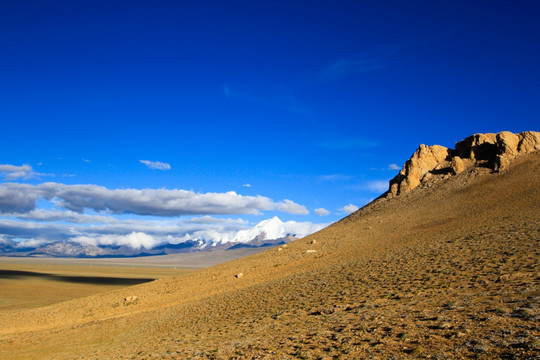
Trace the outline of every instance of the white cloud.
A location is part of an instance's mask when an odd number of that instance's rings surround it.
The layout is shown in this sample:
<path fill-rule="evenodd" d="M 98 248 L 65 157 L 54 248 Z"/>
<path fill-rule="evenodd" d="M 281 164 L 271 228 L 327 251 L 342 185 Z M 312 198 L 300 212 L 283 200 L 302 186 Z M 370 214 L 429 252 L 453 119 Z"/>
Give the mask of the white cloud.
<path fill-rule="evenodd" d="M 359 208 L 358 206 L 351 204 L 350 204 L 338 209 L 341 211 L 349 214 L 354 212 L 358 210 Z"/>
<path fill-rule="evenodd" d="M 325 216 L 331 213 L 326 209 L 324 208 L 318 208 L 314 210 L 315 214 L 319 216 Z"/>
<path fill-rule="evenodd" d="M 13 243 L 14 247 L 21 248 L 27 248 L 38 247 L 46 244 L 50 242 L 43 240 L 34 239 L 30 239 L 25 241 L 20 242 L 16 241 L 18 242 L 13 241 Z"/>
<path fill-rule="evenodd" d="M 366 187 L 371 191 L 380 193 L 385 192 L 389 189 L 389 181 L 379 180 L 376 181 L 372 181 L 368 182 Z"/>
<path fill-rule="evenodd" d="M 158 161 L 140 160 L 140 162 L 147 166 L 149 169 L 166 170 L 170 170 L 171 168 L 170 164 Z"/>
<path fill-rule="evenodd" d="M 105 187 L 94 185 L 70 185 L 49 182 L 37 185 L 10 183 L 0 184 L 0 213 L 26 213 L 36 209 L 38 199 L 54 200 L 57 207 L 81 213 L 88 209 L 118 214 L 129 214 L 163 216 L 233 214 L 259 214 L 265 210 L 277 210 L 293 214 L 309 214 L 308 210 L 302 205 L 297 204 L 290 200 L 276 202 L 264 196 L 246 196 L 240 195 L 233 191 L 222 193 L 196 193 L 192 191 L 173 189 L 109 189 Z"/>
<path fill-rule="evenodd" d="M 24 164 L 21 166 L 12 165 L 8 164 L 0 164 L 0 170 L 7 179 L 11 179 L 22 178 L 26 177 L 28 174 L 32 172 L 32 168 L 30 165 Z"/>
<path fill-rule="evenodd" d="M 20 221 L 0 218 L 0 234 L 6 239 L 21 239 L 23 243 L 29 240 L 37 240 L 47 243 L 62 241 L 73 241 L 87 243 L 95 245 L 128 245 L 132 247 L 142 244 L 146 246 L 169 242 L 175 244 L 185 241 L 185 237 L 201 232 L 205 233 L 210 232 L 216 233 L 216 237 L 220 234 L 234 234 L 239 231 L 248 228 L 247 222 L 241 219 L 214 219 L 214 222 L 200 223 L 193 219 L 184 219 L 179 221 L 169 220 L 142 220 L 138 219 L 120 220 L 111 217 L 111 221 L 90 224 L 57 222 L 40 222 Z M 127 237 L 133 233 L 144 233 L 152 238 L 137 236 Z M 129 245 L 133 241 L 134 246 Z M 210 236 L 209 240 L 214 239 Z"/>
<path fill-rule="evenodd" d="M 353 177 L 352 176 L 341 174 L 331 174 L 327 175 L 324 175 L 320 177 L 320 180 L 323 181 L 342 181 L 349 180 Z"/>
<path fill-rule="evenodd" d="M 248 183 L 244 184 L 241 186 L 245 187 L 249 188 L 253 186 L 252 185 Z"/>
<path fill-rule="evenodd" d="M 0 171 L 6 180 L 25 179 L 36 178 L 40 176 L 51 176 L 48 174 L 43 174 L 35 172 L 31 166 L 27 164 L 24 164 L 20 166 L 7 164 L 0 164 Z"/>
<path fill-rule="evenodd" d="M 115 223 L 119 221 L 111 216 L 92 215 L 88 215 L 68 210 L 66 211 L 52 210 L 37 209 L 24 213 L 14 213 L 2 214 L 5 216 L 15 217 L 20 219 L 44 222 L 51 221 L 62 221 L 74 223 Z"/>
<path fill-rule="evenodd" d="M 151 249 L 163 243 L 163 241 L 156 240 L 151 236 L 142 232 L 132 232 L 127 235 L 108 235 L 92 237 L 84 236 L 76 237 L 70 240 L 82 244 L 103 245 L 127 246 L 133 249 Z"/>
<path fill-rule="evenodd" d="M 24 184 L 18 184 L 6 183 L 0 185 L 0 213 L 22 212 L 28 212 L 35 209 L 38 195 L 35 186 Z"/>
<path fill-rule="evenodd" d="M 187 223 L 200 224 L 226 224 L 224 223 L 231 224 L 248 224 L 245 220 L 240 218 L 236 219 L 226 218 L 220 218 L 212 217 L 208 215 L 203 216 L 199 217 L 194 217 L 184 221 Z"/>
<path fill-rule="evenodd" d="M 61 241 L 73 236 L 74 234 L 73 230 L 68 224 L 41 223 L 37 223 L 4 219 L 0 219 L 0 233 L 8 238 L 29 239 L 43 241 Z"/>
<path fill-rule="evenodd" d="M 285 212 L 290 214 L 305 215 L 309 214 L 309 212 L 305 206 L 297 204 L 290 200 L 286 199 L 280 203 L 278 204 L 277 209 L 280 211 Z"/>
<path fill-rule="evenodd" d="M 393 164 L 389 164 L 388 167 L 389 170 L 401 170 L 401 167 L 396 164 L 392 163 Z"/>

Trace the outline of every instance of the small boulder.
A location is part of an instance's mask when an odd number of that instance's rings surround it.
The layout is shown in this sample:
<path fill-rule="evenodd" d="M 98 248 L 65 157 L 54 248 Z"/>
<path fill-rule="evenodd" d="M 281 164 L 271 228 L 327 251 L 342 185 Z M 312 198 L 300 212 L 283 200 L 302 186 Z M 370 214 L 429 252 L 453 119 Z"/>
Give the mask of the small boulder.
<path fill-rule="evenodd" d="M 462 158 L 458 157 L 460 156 L 456 156 L 452 158 L 452 162 L 451 165 L 453 173 L 457 175 L 458 174 L 462 172 L 466 169 L 465 163 Z"/>

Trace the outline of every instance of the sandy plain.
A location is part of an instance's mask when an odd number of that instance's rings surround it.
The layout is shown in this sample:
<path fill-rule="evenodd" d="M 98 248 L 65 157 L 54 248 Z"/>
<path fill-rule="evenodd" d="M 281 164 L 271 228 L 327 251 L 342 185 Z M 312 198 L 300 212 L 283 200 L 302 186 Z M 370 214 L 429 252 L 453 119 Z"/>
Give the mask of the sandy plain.
<path fill-rule="evenodd" d="M 259 252 L 264 249 L 246 248 L 245 249 L 225 250 L 130 258 L 55 258 L 33 257 L 0 257 L 0 313 L 10 311 L 45 306 L 64 301 L 96 294 L 129 286 L 166 278 L 183 275 L 195 270 L 204 268 Z"/>
<path fill-rule="evenodd" d="M 474 168 L 450 179 L 432 182 L 392 199 L 379 199 L 348 217 L 313 235 L 281 247 L 179 276 L 136 285 L 43 307 L 0 314 L 0 359 L 397 359 L 419 358 L 440 359 L 539 359 L 540 349 L 540 154 L 534 153 L 517 158 L 506 171 L 495 173 L 486 168 Z M 125 301 L 136 296 L 136 301 Z"/>

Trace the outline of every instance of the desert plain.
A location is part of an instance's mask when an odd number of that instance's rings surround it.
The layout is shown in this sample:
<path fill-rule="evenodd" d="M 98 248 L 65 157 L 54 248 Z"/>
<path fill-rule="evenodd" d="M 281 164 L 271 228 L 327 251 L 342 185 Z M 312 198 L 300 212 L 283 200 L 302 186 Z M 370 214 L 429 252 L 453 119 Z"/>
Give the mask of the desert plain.
<path fill-rule="evenodd" d="M 141 257 L 107 258 L 63 258 L 41 257 L 0 257 L 0 313 L 9 311 L 39 307 L 133 285 L 170 277 L 183 275 L 193 271 L 260 252 L 265 248 L 243 248 L 231 250 L 217 250 L 209 252 L 200 252 Z"/>
<path fill-rule="evenodd" d="M 421 186 L 394 197 L 381 197 L 351 215 L 321 231 L 289 244 L 223 263 L 170 276 L 170 270 L 154 269 L 157 280 L 110 290 L 45 306 L 0 312 L 0 359 L 407 359 L 412 358 L 447 359 L 539 359 L 540 352 L 540 152 L 518 156 L 495 173 L 489 166 L 470 167 L 453 176 L 425 181 Z M 142 272 L 133 272 L 129 277 L 152 278 Z"/>

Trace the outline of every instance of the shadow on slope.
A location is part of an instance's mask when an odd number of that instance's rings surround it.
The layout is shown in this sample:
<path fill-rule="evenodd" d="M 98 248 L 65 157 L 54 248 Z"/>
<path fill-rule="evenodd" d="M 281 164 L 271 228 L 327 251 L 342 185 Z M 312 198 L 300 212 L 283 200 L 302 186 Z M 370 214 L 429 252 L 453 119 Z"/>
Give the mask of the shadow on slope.
<path fill-rule="evenodd" d="M 155 279 L 147 278 L 130 278 L 108 277 L 103 277 L 95 276 L 91 277 L 85 276 L 67 276 L 27 271 L 9 270 L 0 270 L 0 278 L 9 279 L 39 278 L 53 281 L 57 281 L 71 283 L 75 283 L 99 285 L 122 285 L 126 286 L 135 285 L 152 281 Z"/>

